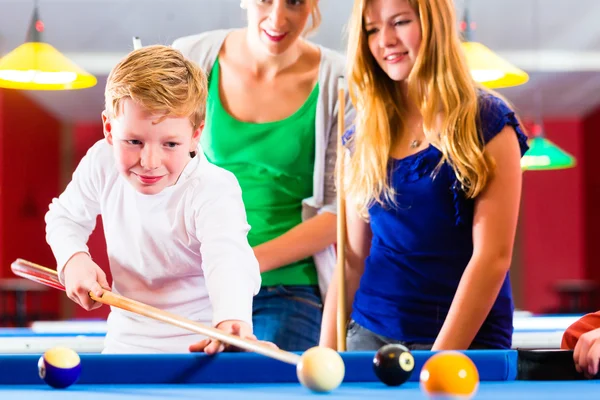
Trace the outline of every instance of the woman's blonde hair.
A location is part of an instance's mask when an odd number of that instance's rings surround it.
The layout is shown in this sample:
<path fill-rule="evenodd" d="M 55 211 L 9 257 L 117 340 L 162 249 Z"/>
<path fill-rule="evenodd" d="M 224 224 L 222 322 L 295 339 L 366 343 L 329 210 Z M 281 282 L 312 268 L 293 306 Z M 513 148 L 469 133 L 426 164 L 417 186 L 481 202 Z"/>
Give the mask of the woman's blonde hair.
<path fill-rule="evenodd" d="M 311 23 L 309 27 L 305 30 L 303 35 L 307 37 L 309 36 L 317 31 L 322 21 L 322 17 L 320 11 L 319 4 L 319 0 L 308 0 L 311 1 Z"/>
<path fill-rule="evenodd" d="M 494 161 L 484 152 L 479 127 L 478 90 L 482 89 L 472 78 L 464 57 L 458 32 L 452 0 L 407 0 L 419 19 L 422 32 L 422 42 L 413 68 L 408 78 L 408 96 L 419 108 L 423 118 L 423 128 L 426 133 L 436 131 L 435 137 L 430 138 L 439 148 L 443 156 L 441 162 L 448 162 L 452 167 L 467 197 L 474 198 L 483 190 L 491 176 Z M 403 128 L 406 106 L 398 83 L 390 79 L 377 63 L 370 52 L 364 26 L 364 10 L 370 0 L 355 0 L 349 26 L 347 61 L 349 93 L 357 111 L 354 135 L 349 144 L 353 150 L 346 168 L 345 185 L 347 193 L 355 200 L 362 215 L 366 215 L 368 207 L 375 202 L 380 204 L 393 203 L 394 191 L 390 185 L 388 165 L 392 145 Z"/>
<path fill-rule="evenodd" d="M 114 67 L 109 75 L 105 90 L 105 107 L 109 117 L 117 117 L 120 111 L 120 105 L 124 99 L 129 98 L 139 104 L 147 111 L 168 116 L 189 118 L 194 129 L 198 128 L 205 118 L 207 94 L 207 77 L 201 68 L 184 57 L 181 52 L 168 46 L 155 45 L 141 48 L 130 53 Z"/>

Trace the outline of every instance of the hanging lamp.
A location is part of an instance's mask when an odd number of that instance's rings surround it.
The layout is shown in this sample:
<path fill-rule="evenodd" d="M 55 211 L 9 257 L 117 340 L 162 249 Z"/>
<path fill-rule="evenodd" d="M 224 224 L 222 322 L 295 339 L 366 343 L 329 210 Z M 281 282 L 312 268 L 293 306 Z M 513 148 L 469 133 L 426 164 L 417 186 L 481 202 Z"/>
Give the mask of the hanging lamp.
<path fill-rule="evenodd" d="M 544 130 L 541 124 L 535 124 L 531 130 L 531 139 L 528 140 L 529 149 L 521 159 L 521 166 L 522 170 L 554 170 L 571 168 L 576 165 L 576 159 L 571 155 L 563 150 L 551 141 L 545 138 Z"/>
<path fill-rule="evenodd" d="M 563 150 L 545 137 L 545 130 L 543 126 L 543 86 L 533 92 L 532 104 L 534 105 L 537 115 L 534 123 L 530 131 L 530 138 L 528 141 L 529 149 L 521 159 L 521 166 L 522 170 L 536 170 L 540 171 L 573 168 L 576 164 L 576 158 Z M 539 18 L 539 1 L 535 1 L 535 15 L 538 15 L 534 26 L 536 48 L 541 49 L 541 26 Z"/>
<path fill-rule="evenodd" d="M 96 85 L 97 79 L 72 62 L 51 45 L 42 41 L 42 34 L 44 30 L 44 24 L 39 18 L 38 6 L 36 1 L 30 26 L 28 32 L 27 41 L 0 59 L 0 87 L 5 88 L 27 90 L 67 90 L 88 88 Z"/>
<path fill-rule="evenodd" d="M 474 80 L 491 89 L 495 89 L 516 86 L 526 83 L 529 79 L 528 74 L 510 63 L 506 60 L 496 54 L 487 47 L 481 43 L 473 41 L 473 32 L 475 24 L 470 21 L 468 4 L 467 4 L 460 26 L 463 36 L 463 40 L 462 45 L 471 74 Z"/>

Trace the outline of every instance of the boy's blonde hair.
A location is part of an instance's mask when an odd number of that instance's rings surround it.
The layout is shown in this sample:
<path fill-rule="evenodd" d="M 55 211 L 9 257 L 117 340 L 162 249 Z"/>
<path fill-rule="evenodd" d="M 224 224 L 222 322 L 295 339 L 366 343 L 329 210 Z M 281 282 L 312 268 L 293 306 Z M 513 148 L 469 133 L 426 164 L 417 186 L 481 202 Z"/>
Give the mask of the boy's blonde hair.
<path fill-rule="evenodd" d="M 164 45 L 154 45 L 137 49 L 129 54 L 113 68 L 108 78 L 105 91 L 105 107 L 109 117 L 118 117 L 123 99 L 130 98 L 145 109 L 153 114 L 160 114 L 166 117 L 189 117 L 194 130 L 198 128 L 205 118 L 207 94 L 207 80 L 206 75 L 200 67 L 185 58 L 180 51 Z"/>
<path fill-rule="evenodd" d="M 478 117 L 479 113 L 478 92 L 485 89 L 473 80 L 465 59 L 456 25 L 456 19 L 452 0 L 407 0 L 416 13 L 422 31 L 422 43 L 408 80 L 408 93 L 411 100 L 415 101 L 423 117 L 423 127 L 426 133 L 439 128 L 439 138 L 432 138 L 443 154 L 442 161 L 450 163 L 467 197 L 474 198 L 485 188 L 493 172 L 494 162 L 484 150 L 481 138 Z M 355 0 L 349 26 L 348 55 L 348 71 L 349 93 L 357 111 L 354 135 L 351 140 L 353 151 L 345 178 L 348 195 L 354 198 L 362 215 L 366 215 L 367 209 L 374 203 L 382 204 L 393 202 L 394 192 L 389 180 L 389 163 L 390 151 L 405 123 L 406 105 L 400 93 L 398 83 L 389 78 L 376 62 L 369 49 L 364 22 L 364 11 L 371 0 Z M 441 114 L 442 125 L 438 127 L 435 120 Z"/>

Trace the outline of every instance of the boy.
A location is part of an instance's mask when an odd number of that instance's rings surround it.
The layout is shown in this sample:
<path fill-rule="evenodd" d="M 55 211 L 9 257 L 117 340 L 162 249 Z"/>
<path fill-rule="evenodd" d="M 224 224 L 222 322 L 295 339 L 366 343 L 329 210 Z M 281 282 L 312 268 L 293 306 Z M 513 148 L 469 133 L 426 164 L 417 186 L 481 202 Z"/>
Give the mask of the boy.
<path fill-rule="evenodd" d="M 599 312 L 587 314 L 568 327 L 563 336 L 562 340 L 561 349 L 567 349 L 574 350 L 573 357 L 577 371 L 582 372 L 589 378 L 594 377 L 599 373 L 600 355 L 600 310 Z"/>
<path fill-rule="evenodd" d="M 91 147 L 74 172 L 72 180 L 59 198 L 53 200 L 46 216 L 46 238 L 55 256 L 60 279 L 65 285 L 68 297 L 88 310 L 98 307 L 88 296 L 89 290 L 102 295 L 102 288 L 110 289 L 105 274 L 92 260 L 85 243 L 95 226 L 97 214 L 102 216 L 113 283 L 113 291 L 130 298 L 243 337 L 252 338 L 252 300 L 261 284 L 258 263 L 247 240 L 248 226 L 238 182 L 232 174 L 209 163 L 197 145 L 204 123 L 207 83 L 205 74 L 198 66 L 186 60 L 180 52 L 165 46 L 148 46 L 132 52 L 114 68 L 108 78 L 105 93 L 105 110 L 102 117 L 105 138 Z M 223 345 L 177 327 L 113 308 L 109 316 L 104 353 L 131 353 L 205 351 L 208 355 L 224 349 Z"/>

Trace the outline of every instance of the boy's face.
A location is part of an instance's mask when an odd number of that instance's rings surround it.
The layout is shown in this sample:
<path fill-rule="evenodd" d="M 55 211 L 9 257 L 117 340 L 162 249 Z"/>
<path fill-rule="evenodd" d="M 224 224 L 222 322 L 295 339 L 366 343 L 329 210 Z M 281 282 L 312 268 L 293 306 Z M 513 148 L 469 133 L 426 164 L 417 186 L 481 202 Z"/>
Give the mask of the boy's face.
<path fill-rule="evenodd" d="M 164 188 L 174 185 L 190 159 L 190 152 L 196 151 L 202 127 L 194 130 L 190 120 L 186 117 L 178 118 L 165 118 L 160 115 L 152 114 L 130 99 L 124 99 L 121 103 L 121 108 L 119 117 L 109 119 L 105 111 L 102 115 L 104 131 L 107 142 L 113 147 L 118 170 L 133 186 L 138 192 L 149 195 L 160 193 Z"/>

